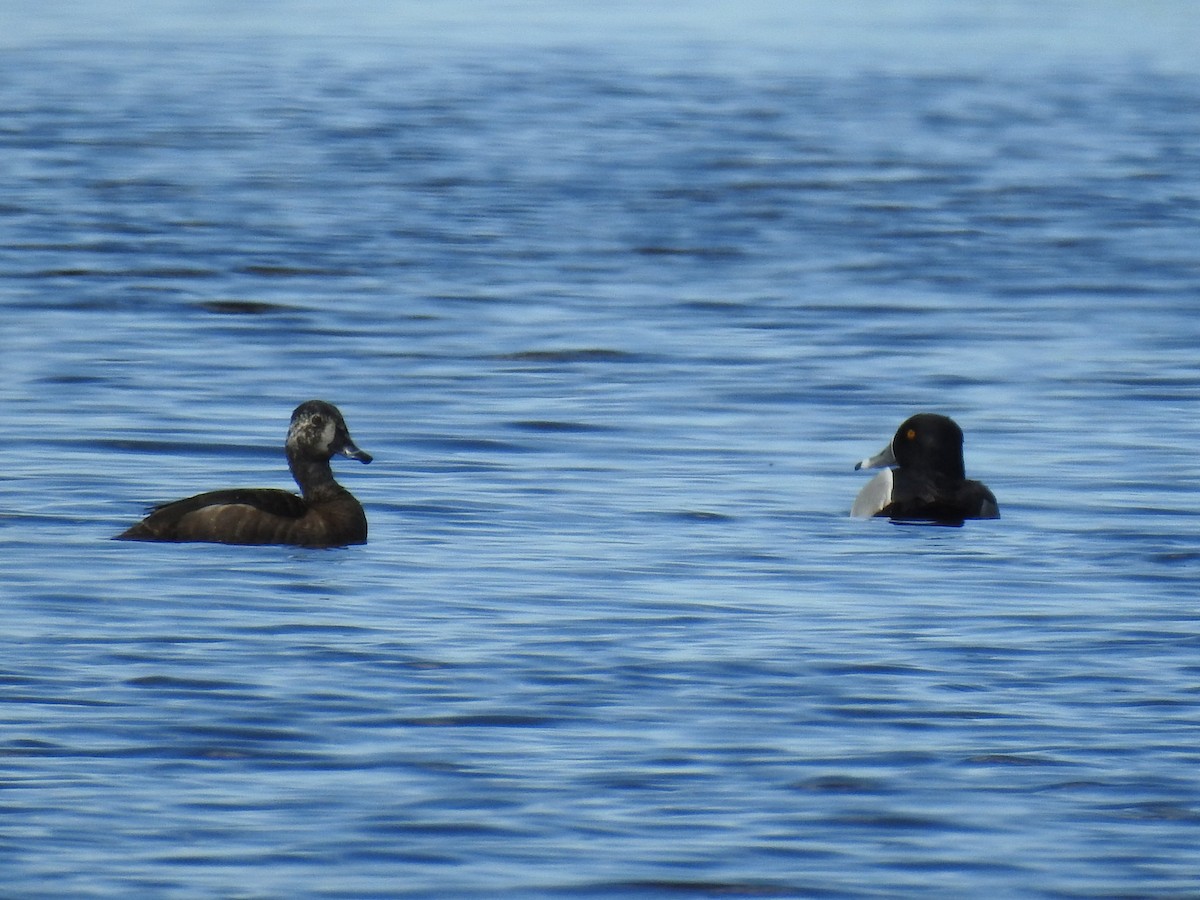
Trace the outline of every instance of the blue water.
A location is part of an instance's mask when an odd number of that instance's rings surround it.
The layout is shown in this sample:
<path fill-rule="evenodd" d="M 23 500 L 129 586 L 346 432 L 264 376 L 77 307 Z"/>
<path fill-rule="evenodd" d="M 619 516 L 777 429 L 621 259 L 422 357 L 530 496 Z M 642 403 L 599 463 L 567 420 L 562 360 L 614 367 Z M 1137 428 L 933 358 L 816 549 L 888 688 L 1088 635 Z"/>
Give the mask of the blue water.
<path fill-rule="evenodd" d="M 457 0 L 402 26 L 389 4 L 359 6 L 343 20 L 286 2 L 208 19 L 183 3 L 159 20 L 83 3 L 80 16 L 14 17 L 0 61 L 0 472 L 0 893 L 14 897 L 1195 897 L 1200 890 L 1200 513 L 1200 260 L 1200 57 L 1180 50 L 1197 29 L 1188 3 L 1156 3 L 1132 22 L 1123 4 L 885 4 L 871 16 L 757 2 L 746 13 L 602 14 L 513 3 L 489 13 Z M 371 520 L 368 545 L 333 551 L 110 542 L 150 504 L 221 486 L 289 486 L 281 446 L 291 408 L 312 396 L 338 403 L 372 466 L 334 461 Z M 846 515 L 866 477 L 851 468 L 922 408 L 952 414 L 965 430 L 968 473 L 993 488 L 1004 518 L 955 528 L 899 527 Z"/>

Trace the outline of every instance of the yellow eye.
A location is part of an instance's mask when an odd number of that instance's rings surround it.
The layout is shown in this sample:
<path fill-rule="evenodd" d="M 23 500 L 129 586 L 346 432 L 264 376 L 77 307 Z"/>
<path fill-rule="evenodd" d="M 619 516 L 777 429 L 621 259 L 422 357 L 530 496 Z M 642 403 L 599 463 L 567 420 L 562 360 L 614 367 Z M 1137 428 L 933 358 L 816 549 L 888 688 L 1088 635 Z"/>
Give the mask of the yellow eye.
<path fill-rule="evenodd" d="M 915 429 L 910 428 L 906 433 L 906 437 L 909 441 L 915 439 L 917 433 Z"/>

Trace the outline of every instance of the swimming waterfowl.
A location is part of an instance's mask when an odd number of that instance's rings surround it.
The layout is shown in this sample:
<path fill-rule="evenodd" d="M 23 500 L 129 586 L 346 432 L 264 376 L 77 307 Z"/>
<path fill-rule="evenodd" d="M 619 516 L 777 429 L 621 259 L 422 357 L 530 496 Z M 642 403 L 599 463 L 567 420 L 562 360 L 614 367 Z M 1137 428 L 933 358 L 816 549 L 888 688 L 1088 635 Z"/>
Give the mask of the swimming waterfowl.
<path fill-rule="evenodd" d="M 992 492 L 982 482 L 966 479 L 963 458 L 963 432 L 952 419 L 940 414 L 922 413 L 912 416 L 903 422 L 889 444 L 878 455 L 860 461 L 854 469 L 887 467 L 865 486 L 854 501 L 851 511 L 853 517 L 885 516 L 897 521 L 924 521 L 945 524 L 960 524 L 967 519 L 999 519 L 998 504 Z"/>
<path fill-rule="evenodd" d="M 362 507 L 354 496 L 334 480 L 329 460 L 336 453 L 367 464 L 373 458 L 354 444 L 339 409 L 326 401 L 309 400 L 299 405 L 292 414 L 285 446 L 289 467 L 302 495 L 278 489 L 235 489 L 219 490 L 156 506 L 145 519 L 116 537 L 120 540 L 172 542 L 211 542 L 231 544 L 278 544 L 311 547 L 334 547 L 367 542 L 367 521 Z"/>

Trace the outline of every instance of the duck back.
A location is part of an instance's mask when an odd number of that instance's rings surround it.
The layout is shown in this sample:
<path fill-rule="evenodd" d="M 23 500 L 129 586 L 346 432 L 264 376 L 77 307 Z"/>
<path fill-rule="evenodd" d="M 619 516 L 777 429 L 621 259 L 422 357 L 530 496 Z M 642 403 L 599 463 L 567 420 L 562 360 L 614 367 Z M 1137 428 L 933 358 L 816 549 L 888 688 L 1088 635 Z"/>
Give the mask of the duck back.
<path fill-rule="evenodd" d="M 116 539 L 170 542 L 212 542 L 232 544 L 286 544 L 315 547 L 324 547 L 366 543 L 367 523 L 362 507 L 350 493 L 341 489 L 340 495 L 310 503 L 287 491 L 271 489 L 229 489 L 209 492 L 155 507 L 146 518 L 119 535 Z"/>

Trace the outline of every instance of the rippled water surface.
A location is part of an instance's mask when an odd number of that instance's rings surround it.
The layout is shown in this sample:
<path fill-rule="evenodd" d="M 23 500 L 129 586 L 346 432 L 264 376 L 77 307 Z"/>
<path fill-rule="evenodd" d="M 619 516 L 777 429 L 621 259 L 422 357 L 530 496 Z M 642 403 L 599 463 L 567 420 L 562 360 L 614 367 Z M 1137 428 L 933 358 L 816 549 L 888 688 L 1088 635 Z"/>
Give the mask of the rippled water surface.
<path fill-rule="evenodd" d="M 1130 52 L 1028 49 L 996 21 L 990 54 L 940 54 L 941 41 L 974 21 L 965 13 L 909 21 L 906 54 L 876 56 L 880 31 L 830 28 L 814 38 L 765 28 L 722 41 L 606 39 L 560 25 L 517 40 L 434 42 L 389 32 L 364 41 L 283 32 L 30 36 L 0 55 L 0 402 L 5 438 L 0 448 L 0 869 L 12 897 L 1196 896 L 1200 834 L 1200 516 L 1196 513 L 1200 326 L 1200 72 Z M 372 466 L 336 459 L 335 471 L 368 510 L 370 543 L 339 551 L 110 542 L 151 503 L 217 487 L 289 485 L 281 444 L 292 407 L 311 396 L 337 402 Z M 967 470 L 994 490 L 1004 518 L 957 528 L 899 527 L 846 515 L 865 478 L 851 469 L 921 408 L 952 414 L 967 432 Z M 1102 5 L 1081 38 L 1124 33 L 1119 11 Z"/>

